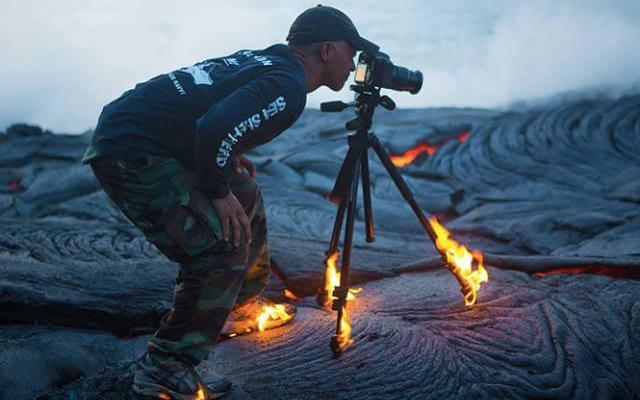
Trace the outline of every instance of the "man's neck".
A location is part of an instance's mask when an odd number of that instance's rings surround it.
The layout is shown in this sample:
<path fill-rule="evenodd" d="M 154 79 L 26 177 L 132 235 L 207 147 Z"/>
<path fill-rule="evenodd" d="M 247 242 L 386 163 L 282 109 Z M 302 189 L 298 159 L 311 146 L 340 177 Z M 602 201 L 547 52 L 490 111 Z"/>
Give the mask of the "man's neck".
<path fill-rule="evenodd" d="M 320 71 L 319 67 L 316 62 L 310 59 L 310 56 L 303 52 L 299 50 L 294 48 L 290 48 L 295 59 L 297 60 L 304 70 L 307 84 L 307 93 L 311 93 L 321 86 L 320 77 Z"/>

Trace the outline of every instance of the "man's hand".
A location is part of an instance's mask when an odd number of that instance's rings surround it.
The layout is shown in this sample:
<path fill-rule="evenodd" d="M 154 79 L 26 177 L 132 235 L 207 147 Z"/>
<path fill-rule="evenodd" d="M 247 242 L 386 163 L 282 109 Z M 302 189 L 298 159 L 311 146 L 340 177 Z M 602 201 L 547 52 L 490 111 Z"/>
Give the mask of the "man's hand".
<path fill-rule="evenodd" d="M 233 166 L 236 171 L 236 172 L 241 173 L 243 167 L 247 170 L 252 178 L 255 178 L 255 167 L 253 163 L 247 158 L 243 156 L 241 156 L 233 158 Z"/>
<path fill-rule="evenodd" d="M 222 223 L 223 233 L 223 239 L 228 242 L 230 234 L 230 228 L 233 227 L 233 242 L 235 247 L 239 247 L 242 233 L 243 231 L 247 243 L 250 244 L 252 240 L 250 222 L 242 206 L 235 196 L 230 192 L 226 197 L 218 199 L 212 199 L 212 203 Z"/>

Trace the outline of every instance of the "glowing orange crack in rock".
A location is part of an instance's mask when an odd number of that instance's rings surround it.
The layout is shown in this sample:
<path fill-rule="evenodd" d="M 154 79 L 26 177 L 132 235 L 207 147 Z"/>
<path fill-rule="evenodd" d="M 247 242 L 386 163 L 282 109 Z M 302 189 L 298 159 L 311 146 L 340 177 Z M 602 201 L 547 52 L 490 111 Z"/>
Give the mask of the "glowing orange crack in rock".
<path fill-rule="evenodd" d="M 488 275 L 483 265 L 483 256 L 481 252 L 477 251 L 470 252 L 467 248 L 450 238 L 450 233 L 444 226 L 439 223 L 435 217 L 430 217 L 429 222 L 435 233 L 437 238 L 435 244 L 438 250 L 445 256 L 447 265 L 459 281 L 463 286 L 463 293 L 465 293 L 465 306 L 471 306 L 476 303 L 477 297 L 477 293 L 480 288 L 482 282 L 488 282 Z M 474 261 L 477 265 L 477 269 L 473 270 Z"/>
<path fill-rule="evenodd" d="M 391 155 L 390 157 L 393 164 L 397 167 L 403 167 L 413 162 L 420 154 L 425 152 L 429 155 L 432 155 L 438 151 L 439 146 L 434 146 L 424 143 L 420 143 L 412 148 L 408 150 L 402 155 Z M 458 135 L 456 138 L 459 142 L 463 142 L 467 140 L 469 136 L 469 132 L 465 131 Z"/>
<path fill-rule="evenodd" d="M 429 155 L 434 154 L 438 149 L 438 147 L 427 145 L 429 144 L 422 143 L 400 155 L 394 155 L 390 157 L 394 165 L 398 167 L 403 167 L 413 162 L 421 153 L 425 152 Z"/>

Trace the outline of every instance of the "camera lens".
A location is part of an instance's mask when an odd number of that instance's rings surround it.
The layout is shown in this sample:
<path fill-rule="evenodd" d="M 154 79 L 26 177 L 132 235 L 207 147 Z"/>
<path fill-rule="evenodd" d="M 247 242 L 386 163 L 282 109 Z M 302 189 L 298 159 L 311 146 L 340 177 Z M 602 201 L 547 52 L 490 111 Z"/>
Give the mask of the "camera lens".
<path fill-rule="evenodd" d="M 422 86 L 423 82 L 423 74 L 419 71 L 411 71 L 404 67 L 394 66 L 392 73 L 391 85 L 390 89 L 401 91 L 407 91 L 413 94 L 417 94 L 420 90 Z"/>

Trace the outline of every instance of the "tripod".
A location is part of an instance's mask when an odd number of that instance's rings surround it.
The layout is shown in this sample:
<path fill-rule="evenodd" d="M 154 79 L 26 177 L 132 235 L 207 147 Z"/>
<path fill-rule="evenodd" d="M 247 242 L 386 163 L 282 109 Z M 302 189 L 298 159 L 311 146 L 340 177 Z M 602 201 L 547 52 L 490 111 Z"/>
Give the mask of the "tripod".
<path fill-rule="evenodd" d="M 435 245 L 437 238 L 436 232 L 415 200 L 409 188 L 395 167 L 386 151 L 375 134 L 369 131 L 375 109 L 379 105 L 388 110 L 395 110 L 395 102 L 388 96 L 380 96 L 380 88 L 352 84 L 351 88 L 356 94 L 356 103 L 348 104 L 340 101 L 321 103 L 321 112 L 339 112 L 350 106 L 356 106 L 356 118 L 346 123 L 347 131 L 356 131 L 348 136 L 349 149 L 339 171 L 333 188 L 327 197 L 330 201 L 338 206 L 329 247 L 326 253 L 327 259 L 338 252 L 339 238 L 346 214 L 346 228 L 344 233 L 342 261 L 340 271 L 340 283 L 329 296 L 333 298 L 332 309 L 338 312 L 336 331 L 331 340 L 331 347 L 335 354 L 339 355 L 345 346 L 342 322 L 346 312 L 347 297 L 349 289 L 349 275 L 359 180 L 362 179 L 366 237 L 366 241 L 370 243 L 375 241 L 371 197 L 368 151 L 371 146 L 405 200 L 414 212 L 429 237 Z M 456 275 L 464 293 L 471 291 L 468 284 Z M 445 256 L 441 253 L 444 261 L 448 265 Z"/>

